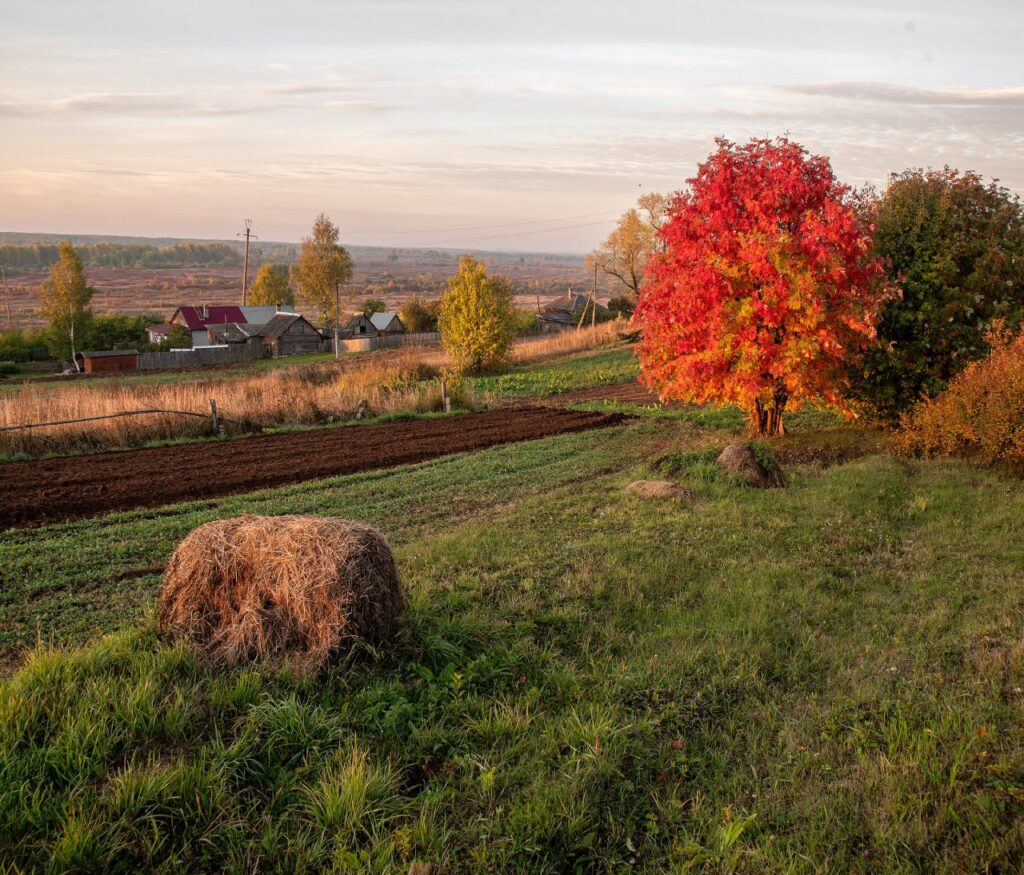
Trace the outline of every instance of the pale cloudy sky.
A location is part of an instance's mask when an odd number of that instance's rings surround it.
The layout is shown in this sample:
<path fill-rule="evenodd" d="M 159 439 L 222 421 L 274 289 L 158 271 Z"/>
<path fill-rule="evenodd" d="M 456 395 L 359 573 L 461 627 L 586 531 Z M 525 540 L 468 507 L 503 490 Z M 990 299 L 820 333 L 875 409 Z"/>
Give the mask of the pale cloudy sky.
<path fill-rule="evenodd" d="M 490 2 L 486 0 L 291 0 L 287 2 L 162 0 L 0 0 L 0 230 L 227 238 L 249 217 L 265 240 L 298 240 L 321 209 L 335 218 L 347 243 L 585 252 L 603 237 L 619 213 L 644 191 L 679 189 L 720 135 L 735 139 L 785 133 L 829 157 L 845 182 L 882 184 L 889 170 L 946 163 L 1000 178 L 1009 188 L 1024 193 L 1024 0 L 738 0 Z"/>

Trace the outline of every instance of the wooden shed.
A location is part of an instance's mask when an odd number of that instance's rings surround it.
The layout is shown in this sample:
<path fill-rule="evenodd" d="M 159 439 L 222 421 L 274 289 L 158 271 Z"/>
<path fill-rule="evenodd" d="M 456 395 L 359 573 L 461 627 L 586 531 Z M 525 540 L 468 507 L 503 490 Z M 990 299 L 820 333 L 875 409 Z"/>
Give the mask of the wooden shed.
<path fill-rule="evenodd" d="M 321 337 L 319 330 L 299 314 L 282 314 L 277 315 L 258 332 L 266 353 L 273 357 L 278 357 L 319 352 Z"/>
<path fill-rule="evenodd" d="M 376 312 L 368 316 L 362 314 L 358 315 L 349 321 L 345 328 L 345 336 L 353 338 L 369 336 L 376 336 L 381 337 L 406 333 L 406 327 L 396 312 Z"/>
<path fill-rule="evenodd" d="M 82 361 L 82 368 L 86 374 L 99 373 L 133 371 L 137 369 L 138 359 L 138 350 L 113 350 L 111 351 L 84 351 L 75 356 Z"/>

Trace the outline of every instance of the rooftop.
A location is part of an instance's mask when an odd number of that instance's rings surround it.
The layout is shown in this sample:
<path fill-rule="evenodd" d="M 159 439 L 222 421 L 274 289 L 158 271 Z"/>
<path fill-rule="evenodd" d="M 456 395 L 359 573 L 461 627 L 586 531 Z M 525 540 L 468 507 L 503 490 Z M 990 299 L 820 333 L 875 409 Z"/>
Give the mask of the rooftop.
<path fill-rule="evenodd" d="M 397 313 L 392 311 L 384 311 L 371 314 L 369 320 L 377 330 L 386 330 L 395 318 L 399 317 Z"/>

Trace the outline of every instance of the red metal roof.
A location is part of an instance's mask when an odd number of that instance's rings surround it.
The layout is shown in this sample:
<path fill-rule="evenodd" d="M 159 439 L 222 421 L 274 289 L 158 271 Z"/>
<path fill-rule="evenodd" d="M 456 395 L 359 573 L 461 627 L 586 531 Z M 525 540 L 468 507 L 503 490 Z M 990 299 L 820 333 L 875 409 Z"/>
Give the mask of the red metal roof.
<path fill-rule="evenodd" d="M 218 325 L 232 323 L 240 323 L 245 324 L 247 320 L 239 306 L 234 305 L 228 306 L 211 306 L 203 307 L 186 305 L 178 308 L 187 327 L 191 330 L 201 330 L 210 325 Z"/>

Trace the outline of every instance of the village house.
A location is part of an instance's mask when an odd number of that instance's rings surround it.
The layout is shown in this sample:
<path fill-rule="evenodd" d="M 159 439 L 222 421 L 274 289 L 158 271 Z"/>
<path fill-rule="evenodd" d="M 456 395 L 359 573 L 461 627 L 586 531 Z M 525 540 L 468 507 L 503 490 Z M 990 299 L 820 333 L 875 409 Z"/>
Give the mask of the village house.
<path fill-rule="evenodd" d="M 147 327 L 147 336 L 149 343 L 158 344 L 166 343 L 169 339 L 169 334 L 172 326 L 168 322 Z"/>
<path fill-rule="evenodd" d="M 585 321 L 589 322 L 590 314 L 590 295 L 574 294 L 570 291 L 567 295 L 547 304 L 538 316 L 539 325 L 542 331 L 559 331 L 575 327 L 580 324 L 581 320 L 586 312 Z M 602 321 L 608 317 L 610 312 L 606 307 L 595 300 L 595 313 L 598 320 Z"/>
<path fill-rule="evenodd" d="M 174 313 L 168 323 L 168 330 L 177 324 L 191 332 L 193 347 L 213 345 L 215 341 L 210 339 L 209 330 L 210 326 L 221 326 L 230 324 L 260 326 L 269 323 L 282 310 L 277 306 L 268 306 L 242 307 L 234 305 L 181 305 Z"/>
<path fill-rule="evenodd" d="M 321 335 L 317 328 L 302 316 L 298 314 L 278 313 L 258 333 L 266 353 L 274 358 L 293 355 L 314 353 L 320 350 Z"/>
<path fill-rule="evenodd" d="M 386 311 L 374 313 L 369 316 L 359 314 L 348 322 L 343 330 L 343 336 L 351 338 L 373 336 L 381 337 L 406 333 L 406 327 L 399 317 L 397 313 Z"/>
<path fill-rule="evenodd" d="M 208 327 L 210 344 L 242 345 L 246 344 L 260 349 L 263 354 L 274 358 L 286 356 L 319 352 L 322 336 L 313 324 L 299 314 L 289 313 L 278 313 L 265 325 L 232 323 Z"/>
<path fill-rule="evenodd" d="M 258 345 L 260 340 L 260 331 L 266 326 L 243 323 L 228 323 L 221 325 L 214 325 L 208 326 L 207 331 L 209 345 L 221 345 L 244 344 L 252 341 Z"/>

